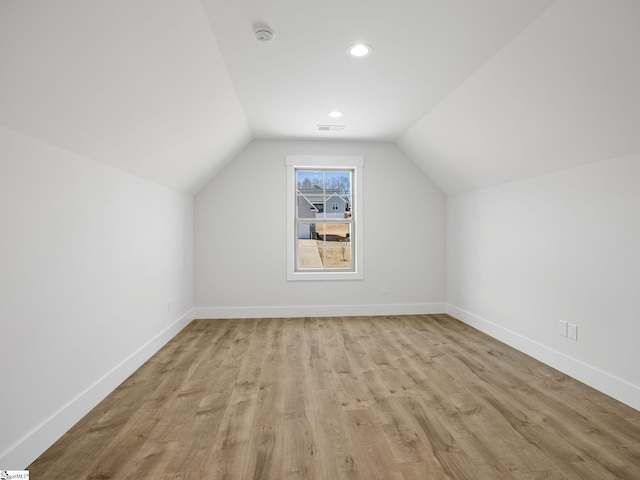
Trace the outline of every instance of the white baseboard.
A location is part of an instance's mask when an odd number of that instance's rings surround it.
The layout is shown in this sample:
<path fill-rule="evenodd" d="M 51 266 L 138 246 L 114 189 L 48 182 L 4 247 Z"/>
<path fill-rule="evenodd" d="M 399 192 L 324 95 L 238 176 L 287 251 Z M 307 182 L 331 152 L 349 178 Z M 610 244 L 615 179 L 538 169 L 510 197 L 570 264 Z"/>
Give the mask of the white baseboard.
<path fill-rule="evenodd" d="M 446 304 L 446 313 L 463 322 L 552 367 L 587 385 L 620 401 L 640 411 L 640 387 L 612 375 L 599 369 L 512 331 L 492 322 L 453 305 Z"/>
<path fill-rule="evenodd" d="M 401 315 L 445 313 L 445 303 L 421 303 L 419 304 L 390 304 L 368 305 L 291 306 L 267 307 L 221 307 L 195 308 L 195 319 L 222 319 L 245 318 L 285 318 L 308 317 L 350 316 L 375 315 Z"/>
<path fill-rule="evenodd" d="M 76 423 L 179 332 L 194 319 L 194 309 L 190 310 L 150 340 L 113 369 L 82 392 L 8 449 L 0 454 L 0 468 L 8 470 L 23 470 L 56 441 Z"/>

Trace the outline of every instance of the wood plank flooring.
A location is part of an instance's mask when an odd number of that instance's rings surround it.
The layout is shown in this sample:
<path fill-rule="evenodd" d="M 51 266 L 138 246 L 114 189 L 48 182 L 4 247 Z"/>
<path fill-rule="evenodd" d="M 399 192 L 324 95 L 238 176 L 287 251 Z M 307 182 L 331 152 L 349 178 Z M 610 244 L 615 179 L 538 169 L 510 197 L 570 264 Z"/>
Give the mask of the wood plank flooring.
<path fill-rule="evenodd" d="M 28 467 L 32 479 L 364 479 L 368 480 L 507 479 L 640 479 L 640 413 L 445 315 L 225 320 L 199 320 L 192 323 Z"/>

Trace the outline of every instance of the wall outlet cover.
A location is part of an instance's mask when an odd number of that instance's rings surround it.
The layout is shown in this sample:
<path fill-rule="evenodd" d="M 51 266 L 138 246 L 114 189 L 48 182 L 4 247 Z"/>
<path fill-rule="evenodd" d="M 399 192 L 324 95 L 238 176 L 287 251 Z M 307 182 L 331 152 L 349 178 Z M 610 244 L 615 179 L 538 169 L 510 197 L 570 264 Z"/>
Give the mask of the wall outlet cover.
<path fill-rule="evenodd" d="M 568 324 L 566 321 L 562 320 L 558 320 L 557 329 L 558 334 L 562 336 L 567 337 L 568 333 L 567 332 Z"/>

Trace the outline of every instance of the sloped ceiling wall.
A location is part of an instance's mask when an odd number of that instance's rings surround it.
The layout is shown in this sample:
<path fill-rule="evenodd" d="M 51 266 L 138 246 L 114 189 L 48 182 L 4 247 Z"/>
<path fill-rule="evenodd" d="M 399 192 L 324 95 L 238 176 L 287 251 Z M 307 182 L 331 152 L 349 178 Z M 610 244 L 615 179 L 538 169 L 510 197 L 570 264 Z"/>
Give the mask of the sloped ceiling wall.
<path fill-rule="evenodd" d="M 106 2 L 78 0 L 35 1 L 7 0 L 0 3 L 0 125 L 91 159 L 184 192 L 195 192 L 251 140 L 251 133 L 202 6 L 199 0 L 117 0 Z"/>
<path fill-rule="evenodd" d="M 398 143 L 447 194 L 460 193 L 640 151 L 640 2 L 632 0 L 595 1 L 565 0 L 553 5 L 509 44 L 398 139 Z"/>

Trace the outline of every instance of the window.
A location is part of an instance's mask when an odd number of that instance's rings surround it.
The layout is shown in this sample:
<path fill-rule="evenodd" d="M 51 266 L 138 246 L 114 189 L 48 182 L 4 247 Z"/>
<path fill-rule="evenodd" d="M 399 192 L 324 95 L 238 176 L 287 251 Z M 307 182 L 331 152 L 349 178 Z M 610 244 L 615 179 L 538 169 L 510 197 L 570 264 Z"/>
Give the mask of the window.
<path fill-rule="evenodd" d="M 287 266 L 289 280 L 337 280 L 362 279 L 362 220 L 359 214 L 362 207 L 362 179 L 363 157 L 287 156 L 287 213 L 288 217 L 287 236 L 288 255 Z"/>

